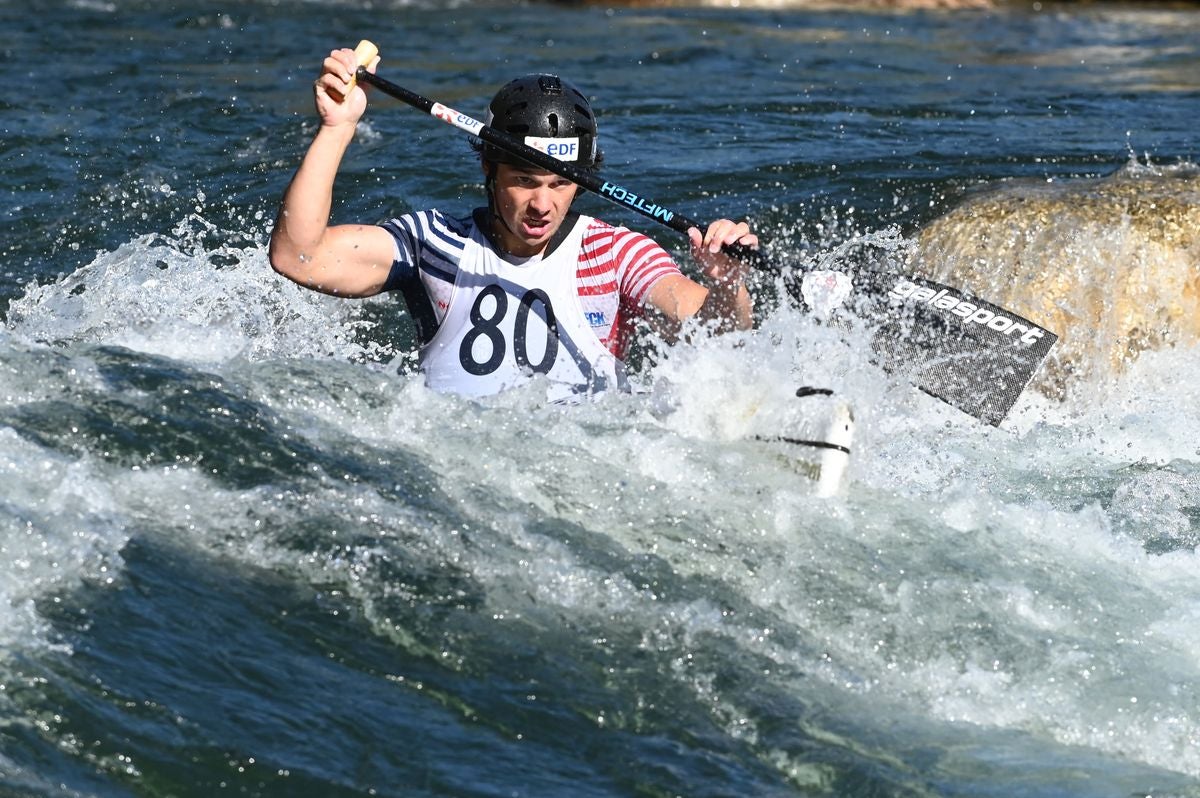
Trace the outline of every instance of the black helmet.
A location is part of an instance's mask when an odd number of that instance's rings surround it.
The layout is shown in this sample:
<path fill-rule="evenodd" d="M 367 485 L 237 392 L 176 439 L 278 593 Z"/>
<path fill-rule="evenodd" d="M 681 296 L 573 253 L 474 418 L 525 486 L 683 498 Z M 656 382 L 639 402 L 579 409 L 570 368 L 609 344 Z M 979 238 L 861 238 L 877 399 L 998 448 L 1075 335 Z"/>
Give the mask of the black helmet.
<path fill-rule="evenodd" d="M 530 146 L 585 169 L 595 169 L 599 164 L 598 135 L 595 117 L 587 98 L 572 83 L 550 74 L 532 74 L 513 80 L 499 90 L 489 105 L 486 121 L 488 126 L 517 138 Z M 520 159 L 484 142 L 482 149 L 482 159 L 495 163 L 521 163 Z"/>

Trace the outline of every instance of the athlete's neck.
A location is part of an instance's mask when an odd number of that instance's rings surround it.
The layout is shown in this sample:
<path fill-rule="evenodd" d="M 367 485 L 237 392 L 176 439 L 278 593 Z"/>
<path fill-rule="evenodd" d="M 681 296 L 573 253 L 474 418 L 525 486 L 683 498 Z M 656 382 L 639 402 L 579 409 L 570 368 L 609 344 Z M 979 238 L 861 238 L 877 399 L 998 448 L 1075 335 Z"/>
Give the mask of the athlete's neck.
<path fill-rule="evenodd" d="M 572 210 L 568 212 L 559 227 L 543 247 L 539 248 L 525 246 L 506 226 L 502 218 L 487 208 L 477 208 L 474 212 L 475 223 L 495 249 L 502 254 L 518 258 L 529 258 L 538 255 L 549 257 L 566 238 L 574 228 L 578 219 L 578 214 Z"/>

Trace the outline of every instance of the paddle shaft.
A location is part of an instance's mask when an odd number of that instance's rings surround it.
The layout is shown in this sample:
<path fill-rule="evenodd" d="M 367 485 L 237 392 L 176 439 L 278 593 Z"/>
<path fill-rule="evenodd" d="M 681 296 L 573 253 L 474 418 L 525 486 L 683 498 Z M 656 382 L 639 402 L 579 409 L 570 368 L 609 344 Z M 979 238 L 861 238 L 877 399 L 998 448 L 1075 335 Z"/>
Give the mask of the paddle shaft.
<path fill-rule="evenodd" d="M 506 152 L 547 171 L 560 176 L 618 205 L 632 210 L 686 236 L 690 228 L 696 228 L 702 232 L 707 229 L 707 225 L 680 214 L 626 188 L 529 146 L 519 139 L 489 126 L 467 115 L 418 94 L 359 67 L 356 74 L 357 81 L 374 86 L 389 95 Z M 738 258 L 759 261 L 757 251 L 743 245 L 735 244 L 723 246 L 723 251 Z"/>

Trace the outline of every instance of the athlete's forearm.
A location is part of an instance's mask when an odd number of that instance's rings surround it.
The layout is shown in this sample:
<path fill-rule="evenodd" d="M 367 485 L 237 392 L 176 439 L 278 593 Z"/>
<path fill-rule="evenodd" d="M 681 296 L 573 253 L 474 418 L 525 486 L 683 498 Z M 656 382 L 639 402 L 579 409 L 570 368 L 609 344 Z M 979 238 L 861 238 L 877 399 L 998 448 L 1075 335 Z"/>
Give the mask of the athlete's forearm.
<path fill-rule="evenodd" d="M 698 320 L 716 323 L 717 331 L 743 330 L 752 327 L 751 298 L 743 283 L 750 266 L 735 257 L 724 252 L 723 247 L 735 245 L 757 250 L 758 240 L 750 231 L 747 223 L 721 219 L 711 223 L 703 236 L 698 228 L 690 228 L 688 233 L 693 255 L 701 266 L 707 289 L 707 293 L 696 313 Z"/>
<path fill-rule="evenodd" d="M 710 279 L 707 287 L 681 274 L 661 278 L 652 288 L 647 298 L 647 306 L 657 311 L 665 325 L 658 329 L 672 341 L 678 334 L 681 326 L 690 319 L 712 324 L 719 333 L 739 329 L 749 329 L 752 325 L 752 305 L 750 296 L 740 279 L 729 281 Z"/>
<path fill-rule="evenodd" d="M 708 293 L 695 316 L 703 322 L 715 322 L 718 332 L 749 329 L 753 324 L 751 298 L 744 284 L 740 280 L 735 282 L 713 281 L 707 286 Z"/>

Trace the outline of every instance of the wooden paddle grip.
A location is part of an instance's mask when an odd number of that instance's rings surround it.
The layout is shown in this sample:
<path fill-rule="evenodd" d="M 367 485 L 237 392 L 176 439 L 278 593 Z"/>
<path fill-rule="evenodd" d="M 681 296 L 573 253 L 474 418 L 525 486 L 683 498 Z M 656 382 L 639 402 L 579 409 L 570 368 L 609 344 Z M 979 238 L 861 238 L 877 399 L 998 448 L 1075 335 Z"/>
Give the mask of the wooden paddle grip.
<path fill-rule="evenodd" d="M 355 50 L 356 61 L 359 66 L 366 67 L 379 55 L 379 51 L 376 45 L 370 41 L 365 39 L 360 41 Z M 352 90 L 357 82 L 353 75 L 350 81 L 349 89 Z"/>

